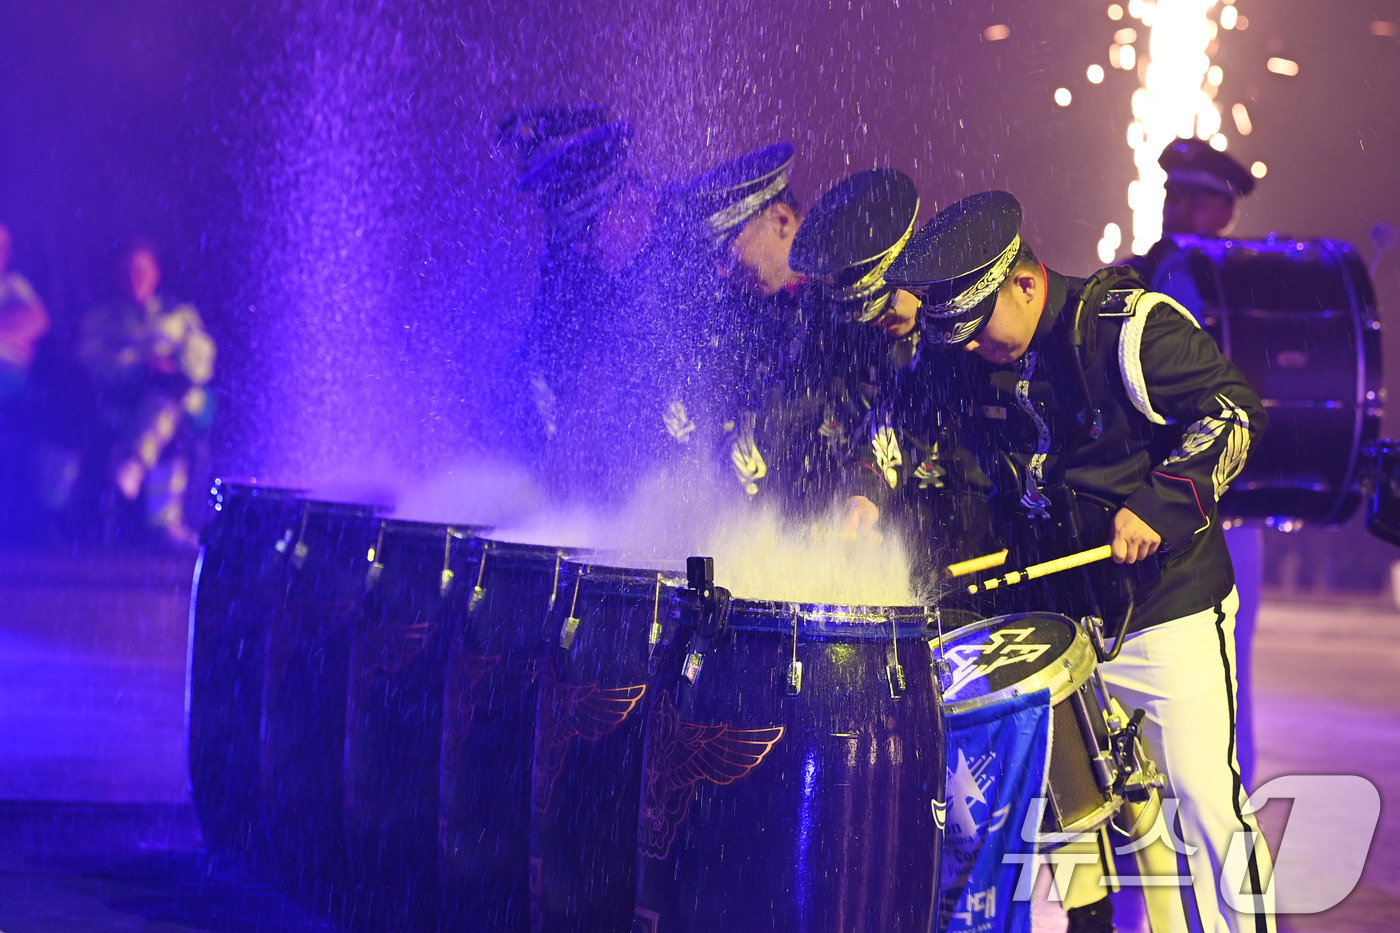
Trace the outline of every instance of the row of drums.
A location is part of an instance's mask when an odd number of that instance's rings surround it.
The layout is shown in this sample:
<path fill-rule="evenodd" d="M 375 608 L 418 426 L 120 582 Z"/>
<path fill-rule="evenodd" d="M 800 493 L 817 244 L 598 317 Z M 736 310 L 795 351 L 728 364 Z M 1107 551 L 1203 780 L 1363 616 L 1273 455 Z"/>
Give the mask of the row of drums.
<path fill-rule="evenodd" d="M 208 844 L 358 930 L 706 930 L 754 927 L 925 931 L 936 928 L 945 750 L 942 690 L 959 690 L 980 706 L 999 686 L 965 665 L 956 672 L 935 660 L 933 645 L 955 646 L 957 631 L 985 633 L 1004 621 L 954 620 L 925 607 L 848 609 L 734 599 L 710 586 L 704 560 L 650 569 L 623 568 L 600 556 L 496 540 L 479 529 L 393 520 L 368 507 L 310 500 L 288 490 L 222 482 L 215 486 L 216 515 L 205 530 L 192 607 L 188 701 L 191 789 Z M 1086 732 L 1087 751 L 1057 737 L 1103 716 L 1083 708 L 1093 661 L 1084 635 L 1066 620 L 1046 615 L 1016 628 L 1047 633 L 1058 687 L 1050 801 L 1058 829 L 1108 815 L 1117 803 L 1091 780 L 1103 737 Z"/>

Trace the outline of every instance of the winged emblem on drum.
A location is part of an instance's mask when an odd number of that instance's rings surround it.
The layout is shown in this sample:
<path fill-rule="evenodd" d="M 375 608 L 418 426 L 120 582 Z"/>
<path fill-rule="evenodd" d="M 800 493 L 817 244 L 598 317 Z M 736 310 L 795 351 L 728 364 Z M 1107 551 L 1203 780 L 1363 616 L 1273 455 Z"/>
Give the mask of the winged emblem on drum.
<path fill-rule="evenodd" d="M 366 669 L 380 673 L 393 674 L 402 672 L 422 657 L 427 646 L 440 629 L 436 621 L 420 618 L 409 624 L 392 618 L 374 622 L 360 629 L 358 651 L 366 662 Z"/>
<path fill-rule="evenodd" d="M 545 695 L 536 735 L 536 760 L 532 801 L 535 812 L 546 813 L 573 740 L 596 741 L 614 730 L 625 721 L 646 693 L 646 684 L 607 688 L 594 684 L 577 685 L 561 683 L 555 676 L 546 676 L 543 685 Z"/>
<path fill-rule="evenodd" d="M 501 662 L 501 655 L 487 656 L 466 652 L 451 656 L 445 696 L 442 766 L 446 776 L 453 777 L 468 748 L 476 709 L 483 702 L 480 686 Z"/>
<path fill-rule="evenodd" d="M 1014 664 L 1033 664 L 1051 649 L 1049 644 L 1025 641 L 1037 632 L 1034 627 L 1004 628 L 990 632 L 987 642 L 957 645 L 946 650 L 944 657 L 952 666 L 952 683 L 944 690 L 945 696 L 955 696 L 972 681 L 985 677 L 995 670 Z"/>
<path fill-rule="evenodd" d="M 657 699 L 650 718 L 639 845 L 644 856 L 660 860 L 668 857 L 678 829 L 686 817 L 698 783 L 707 780 L 715 784 L 727 785 L 749 774 L 763 759 L 784 734 L 783 726 L 755 729 L 736 729 L 727 724 L 710 725 L 682 722 L 670 694 L 664 691 Z"/>

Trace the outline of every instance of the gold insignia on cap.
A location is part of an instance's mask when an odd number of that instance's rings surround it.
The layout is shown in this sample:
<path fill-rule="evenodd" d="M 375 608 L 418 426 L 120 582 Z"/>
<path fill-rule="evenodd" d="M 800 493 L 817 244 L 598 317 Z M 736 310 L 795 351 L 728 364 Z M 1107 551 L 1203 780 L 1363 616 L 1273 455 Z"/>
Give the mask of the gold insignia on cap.
<path fill-rule="evenodd" d="M 997 258 L 977 282 L 945 303 L 925 307 L 923 313 L 934 316 L 950 316 L 964 313 L 974 308 L 997 290 L 1005 280 L 1020 249 L 1021 240 L 1018 234 Z"/>
<path fill-rule="evenodd" d="M 744 223 L 756 214 L 771 201 L 779 196 L 788 186 L 788 172 L 782 171 L 770 183 L 757 191 L 709 216 L 707 220 L 711 232 L 717 239 Z"/>

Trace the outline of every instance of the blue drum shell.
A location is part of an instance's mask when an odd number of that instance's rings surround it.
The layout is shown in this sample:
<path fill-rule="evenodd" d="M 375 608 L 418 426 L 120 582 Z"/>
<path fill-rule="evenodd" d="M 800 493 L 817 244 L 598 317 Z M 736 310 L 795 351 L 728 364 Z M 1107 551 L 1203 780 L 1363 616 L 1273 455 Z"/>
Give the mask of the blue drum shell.
<path fill-rule="evenodd" d="M 212 485 L 210 517 L 201 531 L 201 549 L 192 585 L 187 693 L 189 758 L 192 797 L 207 847 L 225 856 L 251 857 L 258 821 L 259 735 L 262 712 L 264 649 L 267 621 L 282 597 L 279 570 L 284 560 L 275 547 L 294 522 L 301 506 L 301 491 L 219 479 Z"/>
<path fill-rule="evenodd" d="M 265 874 L 278 885 L 323 909 L 332 908 L 345 890 L 344 836 L 342 826 L 342 788 L 347 680 L 353 628 L 359 616 L 364 588 L 363 573 L 379 507 L 305 499 L 277 547 L 280 557 L 277 584 L 281 596 L 267 619 L 260 747 L 259 813 Z"/>
<path fill-rule="evenodd" d="M 643 735 L 650 701 L 654 691 L 662 647 L 653 637 L 661 628 L 681 577 L 657 570 L 641 570 L 565 562 L 550 619 L 550 654 L 540 688 L 532 785 L 531 858 L 531 908 L 536 929 L 567 931 L 626 930 L 631 926 L 635 896 L 636 837 L 641 796 Z"/>
<path fill-rule="evenodd" d="M 475 576 L 462 582 L 469 605 L 451 632 L 445 679 L 439 810 L 439 869 L 446 923 L 450 929 L 528 930 L 528 835 L 531 779 L 539 683 L 546 652 L 545 632 L 565 554 L 561 548 L 477 539 L 473 541 Z"/>
<path fill-rule="evenodd" d="M 679 931 L 755 928 L 929 930 L 935 918 L 940 834 L 932 804 L 943 797 L 945 755 L 936 682 L 928 641 L 936 620 L 924 607 L 848 609 L 735 600 L 726 629 L 709 643 L 682 646 L 694 672 L 693 650 L 703 647 L 704 659 L 693 682 L 679 675 L 658 691 L 649 716 L 642 820 L 639 830 L 639 884 L 635 930 Z M 891 690 L 891 663 L 896 660 L 903 672 L 901 689 Z M 800 690 L 790 688 L 794 657 L 801 665 Z"/>
<path fill-rule="evenodd" d="M 345 707 L 344 762 L 344 819 L 351 895 L 347 916 L 369 929 L 430 927 L 438 921 L 437 850 L 439 772 L 448 635 L 467 606 L 466 581 L 473 579 L 471 528 L 385 519 L 376 531 L 372 564 L 362 552 L 356 576 L 364 600 L 353 624 Z"/>

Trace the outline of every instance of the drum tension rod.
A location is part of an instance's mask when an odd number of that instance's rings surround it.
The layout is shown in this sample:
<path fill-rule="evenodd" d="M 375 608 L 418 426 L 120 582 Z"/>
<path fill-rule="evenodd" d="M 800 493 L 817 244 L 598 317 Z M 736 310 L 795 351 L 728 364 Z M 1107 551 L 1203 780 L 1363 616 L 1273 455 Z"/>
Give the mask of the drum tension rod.
<path fill-rule="evenodd" d="M 907 689 L 907 678 L 904 668 L 899 662 L 898 647 L 897 622 L 893 612 L 890 616 L 891 634 L 891 641 L 887 658 L 887 676 L 891 697 L 896 700 L 901 698 Z"/>
<path fill-rule="evenodd" d="M 305 541 L 305 537 L 309 516 L 310 509 L 309 504 L 303 504 L 299 533 L 296 541 L 292 548 L 291 562 L 296 569 L 301 570 L 309 553 L 309 547 Z"/>
<path fill-rule="evenodd" d="M 440 576 L 440 586 L 439 590 L 441 598 L 446 598 L 450 590 L 455 574 L 451 567 L 452 542 L 455 536 L 454 531 L 450 528 L 445 533 L 443 566 Z"/>
<path fill-rule="evenodd" d="M 378 531 L 377 542 L 369 554 L 370 567 L 366 574 L 365 587 L 367 591 L 375 588 L 384 569 L 383 556 L 384 535 L 385 529 L 381 523 Z"/>
<path fill-rule="evenodd" d="M 484 599 L 486 592 L 483 584 L 485 567 L 490 550 L 490 542 L 482 544 L 480 551 L 476 580 L 468 603 L 467 614 L 474 614 Z M 551 590 L 551 609 L 553 597 L 553 584 Z M 557 584 L 557 562 L 555 583 Z"/>
<path fill-rule="evenodd" d="M 569 612 L 561 627 L 559 638 L 559 646 L 566 651 L 572 650 L 582 620 L 577 614 L 577 603 L 583 577 L 582 572 L 575 576 L 573 592 Z"/>
<path fill-rule="evenodd" d="M 799 619 L 800 615 L 797 604 L 793 604 L 789 607 L 792 621 L 792 656 L 788 666 L 786 681 L 786 688 L 788 696 L 796 696 L 800 694 L 802 686 L 803 664 L 797 657 Z"/>

